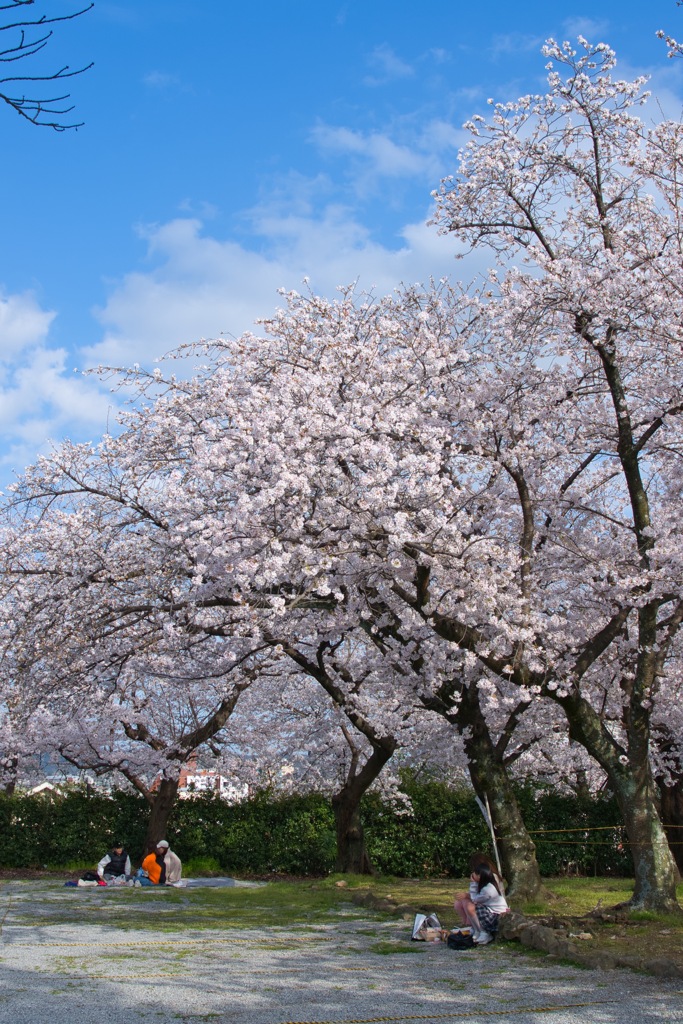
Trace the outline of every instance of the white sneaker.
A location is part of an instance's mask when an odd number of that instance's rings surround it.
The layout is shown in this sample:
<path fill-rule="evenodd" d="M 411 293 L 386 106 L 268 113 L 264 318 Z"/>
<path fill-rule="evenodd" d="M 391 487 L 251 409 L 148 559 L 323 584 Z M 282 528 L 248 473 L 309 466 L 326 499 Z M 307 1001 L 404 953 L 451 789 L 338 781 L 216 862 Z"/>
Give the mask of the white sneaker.
<path fill-rule="evenodd" d="M 481 930 L 474 938 L 475 944 L 480 945 L 484 945 L 493 942 L 494 936 L 490 933 L 485 930 Z"/>

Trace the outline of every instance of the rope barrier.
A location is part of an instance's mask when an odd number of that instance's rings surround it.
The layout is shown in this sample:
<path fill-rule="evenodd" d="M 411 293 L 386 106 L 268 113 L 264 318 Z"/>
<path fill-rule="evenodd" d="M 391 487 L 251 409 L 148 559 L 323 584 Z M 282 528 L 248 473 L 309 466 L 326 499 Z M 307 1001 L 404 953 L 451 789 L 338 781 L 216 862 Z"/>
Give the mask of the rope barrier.
<path fill-rule="evenodd" d="M 528 830 L 528 834 L 562 833 L 583 832 L 589 832 L 622 829 L 625 827 L 622 823 L 608 826 L 583 827 L 556 829 L 551 828 L 545 829 Z M 663 825 L 664 828 L 683 828 L 683 825 Z"/>
<path fill-rule="evenodd" d="M 6 945 L 10 945 L 14 948 L 29 948 L 33 949 L 61 947 L 72 948 L 90 947 L 97 954 L 97 947 L 93 947 L 92 942 L 64 942 L 11 943 L 5 942 Z M 236 943 L 248 943 L 254 946 L 263 945 L 263 942 L 253 938 L 231 938 L 191 939 L 182 939 L 182 945 L 213 945 L 224 943 L 232 945 Z M 327 936 L 273 936 L 269 934 L 267 948 L 271 948 L 273 944 L 286 945 L 292 942 L 331 942 L 334 938 Z M 106 942 L 106 948 L 119 947 L 142 947 L 149 948 L 149 940 L 141 941 L 115 942 Z M 165 944 L 163 940 L 157 941 L 157 946 L 163 947 Z M 174 941 L 169 938 L 168 945 Z"/>
<path fill-rule="evenodd" d="M 602 841 L 560 840 L 537 839 L 534 843 L 549 845 L 577 845 L 594 847 L 601 845 L 614 847 L 614 843 Z M 628 846 L 639 847 L 650 845 L 646 842 L 640 843 L 633 842 L 623 839 L 618 839 L 618 844 L 624 847 Z M 667 842 L 668 847 L 683 845 L 683 841 Z"/>
<path fill-rule="evenodd" d="M 471 1012 L 458 1012 L 360 1018 L 330 1019 L 312 1021 L 294 1020 L 281 1022 L 281 1024 L 384 1024 L 384 1022 L 413 1021 L 426 1021 L 452 1019 L 468 1019 L 484 1017 L 511 1016 L 529 1013 L 549 1013 L 567 1009 L 584 1008 L 591 1006 L 614 1004 L 615 1000 L 603 1000 L 571 1004 L 561 1004 L 537 1007 L 524 1007 L 517 1009 L 493 1010 L 482 1010 Z"/>

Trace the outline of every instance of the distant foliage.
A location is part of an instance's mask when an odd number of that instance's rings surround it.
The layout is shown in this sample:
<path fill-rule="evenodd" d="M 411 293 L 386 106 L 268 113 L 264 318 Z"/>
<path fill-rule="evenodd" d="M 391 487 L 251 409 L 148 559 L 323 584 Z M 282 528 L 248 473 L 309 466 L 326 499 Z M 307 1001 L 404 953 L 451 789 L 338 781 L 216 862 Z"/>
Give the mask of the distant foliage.
<path fill-rule="evenodd" d="M 54 798 L 44 795 L 7 797 L 0 794 L 0 865 L 10 868 L 60 866 L 73 861 L 96 863 L 116 839 L 121 838 L 132 852 L 142 848 L 148 813 L 147 804 L 137 796 L 119 791 L 110 796 L 74 791 L 63 797 Z"/>
<path fill-rule="evenodd" d="M 454 790 L 436 781 L 424 784 L 406 783 L 404 788 L 412 800 L 413 812 L 409 815 L 399 813 L 373 796 L 366 800 L 364 815 L 370 857 L 377 870 L 390 875 L 413 877 L 450 875 L 463 877 L 469 874 L 468 861 L 473 851 L 490 847 L 489 833 L 470 790 Z"/>
<path fill-rule="evenodd" d="M 538 794 L 530 787 L 519 794 L 520 803 L 526 826 L 533 834 L 541 873 L 546 876 L 565 874 L 630 876 L 633 871 L 632 860 L 616 799 L 610 797 L 587 799 L 551 791 Z"/>
<path fill-rule="evenodd" d="M 335 857 L 334 817 L 328 800 L 316 794 L 277 800 L 265 793 L 233 807 L 210 795 L 178 802 L 166 836 L 184 862 L 211 859 L 227 874 L 262 874 L 323 875 L 332 870 Z M 0 795 L 0 866 L 6 868 L 60 867 L 72 862 L 95 864 L 115 838 L 123 839 L 135 863 L 141 858 L 148 813 L 146 802 L 136 795 L 116 791 L 110 796 L 76 791 L 62 797 Z M 470 791 L 450 789 L 446 784 L 406 782 L 405 789 L 413 802 L 413 812 L 403 813 L 373 794 L 364 800 L 363 816 L 370 855 L 377 872 L 401 877 L 466 876 L 471 852 L 490 849 L 488 831 Z M 614 799 L 583 800 L 555 793 L 539 793 L 529 789 L 519 792 L 527 826 L 533 831 L 582 827 L 581 833 L 545 832 L 535 835 L 541 874 L 629 874 L 630 860 Z"/>
<path fill-rule="evenodd" d="M 276 800 L 264 793 L 248 801 L 230 807 L 216 798 L 207 797 L 179 802 L 170 823 L 169 840 L 182 858 L 191 858 L 207 855 L 216 857 L 224 870 L 234 873 L 266 874 L 270 872 L 303 875 L 327 874 L 332 868 L 335 856 L 334 818 L 328 801 L 318 795 L 298 796 Z"/>

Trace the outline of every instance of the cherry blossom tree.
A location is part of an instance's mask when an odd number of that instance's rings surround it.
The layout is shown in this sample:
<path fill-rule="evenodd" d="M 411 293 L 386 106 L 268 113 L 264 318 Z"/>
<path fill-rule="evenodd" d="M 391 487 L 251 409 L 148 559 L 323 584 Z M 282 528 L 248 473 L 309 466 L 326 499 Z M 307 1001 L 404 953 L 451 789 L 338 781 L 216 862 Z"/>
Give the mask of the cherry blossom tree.
<path fill-rule="evenodd" d="M 644 684 L 638 677 L 649 660 L 640 655 L 644 612 L 642 551 L 625 543 L 636 531 L 624 516 L 634 490 L 632 478 L 613 467 L 622 463 L 618 417 L 615 426 L 613 393 L 583 356 L 584 334 L 577 337 L 578 357 L 572 361 L 571 334 L 545 327 L 536 345 L 529 345 L 535 318 L 520 331 L 520 312 L 531 319 L 543 280 L 514 272 L 495 293 L 455 302 L 445 289 L 427 298 L 408 292 L 395 302 L 349 304 L 347 295 L 337 304 L 291 296 L 290 307 L 267 325 L 277 339 L 285 380 L 277 380 L 278 404 L 289 433 L 287 454 L 294 507 L 302 508 L 302 488 L 315 494 L 305 558 L 316 565 L 315 544 L 328 552 L 324 586 L 357 596 L 384 642 L 392 635 L 398 661 L 426 664 L 428 693 L 435 694 L 451 674 L 479 676 L 478 684 L 511 685 L 524 704 L 546 696 L 566 711 L 572 739 L 582 742 L 607 773 L 621 803 L 636 866 L 635 905 L 672 905 L 673 867 L 656 811 L 647 737 L 651 704 L 665 701 L 678 621 L 676 594 L 656 598 L 659 655 L 655 674 Z M 655 470 L 653 495 L 666 523 L 676 477 L 676 453 L 650 442 L 664 424 L 660 403 L 653 421 L 646 421 L 637 456 Z M 666 540 L 667 584 L 677 577 L 675 547 Z M 429 659 L 422 656 L 426 636 L 446 641 L 452 661 L 432 642 Z M 303 417 L 301 463 L 296 448 L 296 416 Z M 637 345 L 635 353 L 647 366 L 653 354 Z M 656 565 L 653 586 L 661 587 L 662 568 Z"/>
<path fill-rule="evenodd" d="M 269 344 L 249 338 L 210 350 L 210 370 L 187 384 L 160 375 L 134 374 L 141 404 L 126 418 L 124 433 L 95 447 L 65 445 L 29 471 L 10 502 L 5 540 L 6 630 L 6 659 L 28 647 L 33 683 L 42 694 L 39 672 L 56 644 L 63 644 L 61 657 L 93 681 L 104 666 L 128 659 L 165 636 L 169 656 L 211 638 L 248 637 L 250 643 L 280 650 L 321 686 L 363 739 L 352 759 L 346 783 L 335 796 L 341 865 L 368 867 L 358 815 L 361 794 L 375 781 L 414 714 L 415 692 L 442 685 L 438 670 L 449 655 L 447 643 L 422 637 L 421 657 L 409 659 L 384 629 L 397 613 L 362 585 L 367 573 L 333 552 L 348 516 L 360 512 L 360 536 L 367 540 L 353 471 L 328 442 L 330 392 L 340 404 L 339 415 L 354 419 L 359 401 L 352 386 L 344 397 L 344 376 L 378 371 L 363 355 L 364 342 L 379 332 L 382 343 L 373 356 L 394 350 L 399 354 L 392 385 L 399 399 L 405 388 L 403 332 L 424 328 L 421 303 L 412 295 L 357 309 L 349 292 L 338 305 L 293 298 L 291 311 L 269 325 L 274 336 Z M 331 342 L 326 367 L 320 368 L 320 346 L 310 343 L 307 331 L 319 328 L 322 317 Z M 442 323 L 444 352 L 452 342 L 452 324 L 436 298 L 430 316 Z M 74 657 L 86 621 L 99 641 L 96 651 Z M 339 331 L 360 334 L 352 350 L 337 349 Z M 338 502 L 337 484 L 350 485 L 348 509 Z M 493 807 L 514 806 L 511 789 L 501 801 L 491 792 Z M 506 870 L 513 883 L 517 874 L 512 853 Z M 383 511 L 387 501 L 378 488 L 375 494 Z M 431 333 L 425 331 L 419 347 L 431 344 Z M 375 403 L 385 404 L 374 381 Z M 407 412 L 412 432 L 414 411 L 408 403 Z M 354 563 L 358 553 L 343 540 Z M 52 621 L 60 620 L 61 642 Z M 21 643 L 14 630 L 22 623 Z M 447 711 L 456 703 L 451 692 Z"/>
<path fill-rule="evenodd" d="M 335 301 L 294 293 L 264 326 L 265 337 L 217 341 L 198 351 L 206 366 L 189 382 L 137 371 L 123 381 L 136 389 L 138 404 L 126 417 L 122 435 L 91 449 L 68 446 L 29 471 L 16 492 L 13 508 L 29 519 L 7 528 L 8 568 L 4 576 L 7 657 L 47 663 L 51 621 L 69 624 L 74 637 L 95 615 L 104 549 L 115 612 L 98 652 L 103 664 L 120 657 L 120 617 L 124 611 L 145 639 L 152 608 L 181 652 L 193 637 L 277 648 L 324 688 L 347 718 L 370 723 L 365 736 L 377 764 L 404 717 L 419 705 L 451 722 L 466 746 L 474 788 L 489 797 L 501 848 L 521 892 L 538 884 L 532 847 L 507 782 L 510 766 L 534 750 L 534 722 L 542 723 L 544 701 L 564 713 L 570 743 L 580 743 L 606 774 L 621 808 L 635 865 L 634 907 L 675 907 L 675 871 L 655 800 L 652 720 L 674 704 L 680 670 L 679 629 L 683 614 L 680 534 L 682 301 L 680 199 L 681 125 L 667 121 L 648 128 L 634 113 L 645 83 L 614 81 L 612 51 L 580 41 L 581 57 L 568 45 L 548 44 L 549 93 L 494 107 L 490 120 L 474 119 L 458 176 L 445 182 L 437 196 L 437 220 L 442 229 L 499 254 L 500 265 L 481 288 L 408 288 L 380 300 L 344 289 Z M 64 534 L 66 557 L 47 574 L 38 539 Z M 13 621 L 32 622 L 23 644 L 12 643 Z M 387 688 L 379 719 L 368 694 L 381 694 L 384 674 Z M 112 598 L 101 593 L 106 617 Z"/>
<path fill-rule="evenodd" d="M 335 654 L 327 650 L 311 650 L 304 644 L 301 651 L 288 645 L 286 649 L 292 661 L 292 670 L 275 680 L 268 696 L 260 688 L 254 689 L 231 724 L 230 737 L 237 752 L 229 761 L 232 773 L 242 776 L 246 767 L 254 786 L 278 792 L 317 792 L 330 798 L 335 819 L 336 835 L 335 871 L 370 875 L 374 870 L 367 848 L 361 813 L 361 799 L 372 787 L 391 800 L 399 799 L 399 777 L 391 769 L 390 759 L 399 745 L 396 737 L 373 725 L 378 694 L 368 695 L 367 677 L 363 681 L 364 696 L 359 700 L 361 685 L 357 682 L 348 686 L 351 679 L 347 665 L 332 657 L 332 664 L 326 664 L 325 655 Z M 414 730 L 403 729 L 402 740 L 413 738 Z M 314 654 L 315 662 L 307 660 Z"/>
<path fill-rule="evenodd" d="M 203 397 L 217 385 L 224 404 L 225 375 L 239 364 L 242 373 L 267 382 L 268 405 L 257 414 L 258 437 L 267 437 L 278 480 L 287 479 L 287 517 L 281 518 L 276 556 L 286 558 L 289 576 L 282 593 L 304 587 L 317 595 L 320 614 L 315 629 L 341 631 L 360 621 L 380 649 L 396 685 L 404 686 L 406 707 L 415 702 L 416 690 L 432 709 L 452 714 L 457 706 L 473 760 L 476 748 L 479 758 L 481 796 L 490 796 L 495 818 L 499 818 L 506 874 L 518 891 L 534 892 L 540 884 L 534 849 L 519 814 L 504 766 L 515 722 L 534 699 L 514 697 L 506 709 L 495 741 L 478 706 L 478 675 L 471 680 L 469 704 L 463 701 L 462 658 L 449 665 L 452 650 L 414 617 L 409 634 L 399 627 L 407 609 L 395 594 L 380 593 L 367 579 L 377 572 L 376 552 L 386 552 L 387 519 L 392 508 L 407 521 L 402 504 L 408 509 L 434 501 L 434 449 L 424 438 L 422 395 L 431 401 L 429 374 L 447 376 L 455 391 L 471 382 L 465 342 L 473 328 L 470 299 L 444 286 L 426 297 L 411 290 L 395 299 L 356 302 L 349 290 L 334 304 L 315 297 L 288 296 L 289 308 L 265 324 L 272 340 L 213 346 L 209 353 L 218 370 L 202 387 Z M 402 560 L 383 558 L 381 569 L 396 576 Z M 455 674 L 446 702 L 442 672 Z M 290 630 L 295 600 L 284 600 Z M 288 528 L 292 508 L 299 513 L 294 530 Z M 443 444 L 440 425 L 433 446 Z M 441 692 L 441 702 L 433 703 L 434 688 Z"/>
<path fill-rule="evenodd" d="M 346 624 L 326 623 L 326 638 L 307 642 L 317 606 L 328 604 L 321 584 L 310 598 L 292 602 L 290 620 L 283 630 L 283 601 L 274 589 L 273 563 L 277 539 L 255 514 L 251 531 L 244 532 L 244 509 L 230 479 L 221 488 L 203 463 L 208 433 L 187 427 L 197 415 L 202 384 L 171 387 L 171 401 L 156 401 L 131 415 L 121 438 L 108 438 L 97 448 L 64 444 L 27 474 L 7 507 L 4 540 L 3 669 L 15 693 L 20 694 L 37 743 L 46 744 L 46 721 L 51 721 L 49 746 L 77 767 L 123 775 L 150 803 L 149 841 L 161 836 L 176 798 L 180 766 L 200 748 L 213 743 L 230 718 L 240 694 L 254 680 L 276 673 L 281 682 L 288 675 L 285 661 L 318 682 L 347 720 L 342 729 L 351 756 L 343 784 L 332 797 L 338 826 L 339 870 L 370 870 L 360 819 L 360 800 L 396 749 L 397 739 L 387 731 L 388 703 L 385 699 L 381 726 L 372 723 L 370 687 L 376 676 Z M 237 587 L 214 544 L 219 534 L 224 555 L 231 522 L 247 574 Z M 231 408 L 206 409 L 211 436 Z M 249 581 L 248 602 L 239 590 Z M 250 475 L 250 488 L 259 485 L 256 475 Z"/>
<path fill-rule="evenodd" d="M 141 583 L 155 609 L 173 616 L 173 638 L 248 636 L 251 643 L 279 646 L 306 671 L 353 630 L 362 628 L 369 639 L 359 667 L 369 662 L 373 647 L 380 653 L 399 707 L 442 700 L 447 716 L 462 708 L 463 736 L 484 736 L 483 752 L 496 748 L 503 763 L 519 721 L 556 682 L 547 667 L 539 677 L 538 661 L 556 659 L 558 678 L 568 659 L 593 657 L 589 667 L 609 650 L 606 667 L 580 695 L 590 709 L 600 699 L 598 719 L 607 734 L 618 722 L 614 668 L 632 655 L 632 642 L 621 630 L 605 631 L 600 622 L 610 608 L 602 573 L 586 575 L 604 538 L 602 506 L 567 519 L 567 471 L 577 453 L 558 448 L 558 418 L 549 423 L 550 455 L 539 415 L 559 388 L 543 362 L 502 367 L 491 359 L 494 316 L 486 296 L 468 296 L 442 286 L 422 295 L 414 290 L 377 302 L 355 302 L 349 292 L 335 302 L 297 296 L 267 325 L 269 338 L 219 343 L 209 351 L 209 368 L 189 384 L 138 375 L 140 394 L 166 388 L 130 414 L 121 439 L 107 438 L 97 450 L 66 448 L 28 473 L 13 499 L 16 509 L 31 509 L 30 526 L 4 577 L 15 603 L 45 572 L 36 573 L 25 552 L 41 551 L 34 530 L 61 530 L 63 518 L 82 558 L 83 507 L 98 507 L 91 552 L 74 573 L 68 557 L 52 569 L 65 583 L 33 596 L 38 647 L 48 610 L 79 624 L 99 606 L 91 562 L 107 536 L 128 611 L 141 609 L 133 592 Z M 519 538 L 526 526 L 515 477 L 502 464 L 506 443 L 532 461 L 535 481 L 552 483 L 539 500 L 544 532 L 534 559 L 535 604 L 529 600 L 530 562 L 519 557 Z M 509 406 L 516 403 L 521 422 L 534 422 L 536 444 L 522 448 L 517 423 L 509 424 Z M 611 477 L 597 475 L 590 490 L 607 503 L 621 500 Z M 65 516 L 59 502 L 77 506 L 81 520 Z M 511 839 L 504 817 L 499 823 L 501 846 Z M 531 413 L 522 404 L 522 378 L 530 393 Z M 473 720 L 473 698 L 486 713 Z M 477 744 L 468 750 L 477 775 Z M 516 651 L 497 650 L 512 638 Z M 344 675 L 332 664 L 335 686 Z M 568 599 L 576 587 L 581 605 Z M 394 735 L 383 723 L 381 736 Z"/>
<path fill-rule="evenodd" d="M 150 805 L 149 842 L 161 838 L 176 798 L 180 768 L 199 750 L 214 748 L 243 691 L 272 666 L 273 659 L 239 608 L 216 621 L 209 608 L 189 612 L 183 593 L 195 568 L 170 552 L 182 546 L 172 536 L 176 524 L 163 517 L 164 488 L 148 478 L 144 496 L 138 479 L 127 492 L 124 467 L 115 463 L 113 446 L 106 458 L 94 459 L 89 449 L 65 445 L 33 473 L 31 503 L 18 498 L 8 506 L 4 535 L 3 599 L 0 617 L 3 675 L 2 701 L 13 735 L 22 734 L 24 750 L 53 751 L 78 767 L 100 774 L 118 772 L 142 793 Z"/>
<path fill-rule="evenodd" d="M 378 671 L 368 643 L 348 636 L 343 636 L 333 641 L 317 638 L 314 644 L 286 641 L 280 645 L 293 663 L 319 684 L 347 721 L 340 721 L 339 728 L 349 753 L 343 779 L 332 795 L 332 805 L 335 818 L 337 845 L 336 871 L 369 874 L 373 871 L 367 850 L 361 816 L 361 799 L 375 782 L 398 747 L 398 737 L 405 726 L 406 713 L 392 685 L 392 674 L 383 663 Z M 377 704 L 381 706 L 381 713 L 377 715 Z"/>
<path fill-rule="evenodd" d="M 429 615 L 437 629 L 497 674 L 548 695 L 565 710 L 572 738 L 581 742 L 607 773 L 624 815 L 636 872 L 635 906 L 675 906 L 674 868 L 656 808 L 650 758 L 651 708 L 664 691 L 683 610 L 676 504 L 680 501 L 681 411 L 681 257 L 680 182 L 682 125 L 667 121 L 649 128 L 631 111 L 646 98 L 643 80 L 613 81 L 614 55 L 603 43 L 594 47 L 580 39 L 580 55 L 569 45 L 547 44 L 550 92 L 495 106 L 491 118 L 473 118 L 458 176 L 445 181 L 437 195 L 437 224 L 472 244 L 490 246 L 506 265 L 491 279 L 498 299 L 487 307 L 496 369 L 505 383 L 478 414 L 489 418 L 488 449 L 510 486 L 518 517 L 517 609 L 513 628 L 499 616 L 463 617 L 454 610 Z M 552 598 L 538 569 L 551 556 L 564 575 Z M 526 268 L 507 266 L 519 254 Z"/>
<path fill-rule="evenodd" d="M 181 768 L 200 756 L 214 760 L 220 757 L 223 734 L 241 695 L 252 682 L 258 671 L 243 674 L 238 681 L 230 678 L 240 674 L 233 668 L 227 679 L 214 673 L 219 662 L 216 658 L 216 663 L 192 683 L 185 677 L 180 688 L 168 686 L 168 680 L 143 680 L 133 685 L 129 694 L 119 685 L 113 700 L 104 700 L 99 706 L 91 702 L 87 713 L 82 707 L 66 721 L 58 717 L 46 722 L 48 711 L 32 718 L 30 727 L 37 730 L 36 745 L 43 744 L 50 738 L 50 748 L 75 767 L 88 770 L 98 776 L 119 774 L 144 797 L 150 808 L 145 847 L 152 850 L 165 835 L 168 822 L 176 803 Z"/>

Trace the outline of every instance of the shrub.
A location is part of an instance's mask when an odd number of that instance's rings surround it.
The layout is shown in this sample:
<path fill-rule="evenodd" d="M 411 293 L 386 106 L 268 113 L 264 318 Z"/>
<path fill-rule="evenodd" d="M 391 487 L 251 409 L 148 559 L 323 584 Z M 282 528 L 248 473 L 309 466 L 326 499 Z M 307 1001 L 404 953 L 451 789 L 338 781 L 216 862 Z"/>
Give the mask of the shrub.
<path fill-rule="evenodd" d="M 318 794 L 280 798 L 265 792 L 232 807 L 211 794 L 177 802 L 166 836 L 184 863 L 211 863 L 211 869 L 233 874 L 262 874 L 273 873 L 323 875 L 332 870 L 335 858 L 335 824 L 330 802 Z M 149 808 L 139 795 L 118 791 L 108 795 L 75 790 L 63 796 L 0 795 L 0 866 L 12 868 L 95 864 L 117 836 L 124 840 L 133 860 L 141 858 Z M 378 872 L 399 877 L 466 876 L 471 851 L 490 848 L 489 833 L 470 790 L 450 788 L 441 782 L 418 782 L 407 776 L 402 785 L 412 800 L 412 812 L 404 813 L 370 793 L 363 802 L 362 815 L 370 857 Z M 628 875 L 632 866 L 613 798 L 587 800 L 527 787 L 518 792 L 526 826 L 533 831 L 542 875 L 572 873 Z M 582 827 L 581 833 L 565 833 L 562 829 Z"/>

